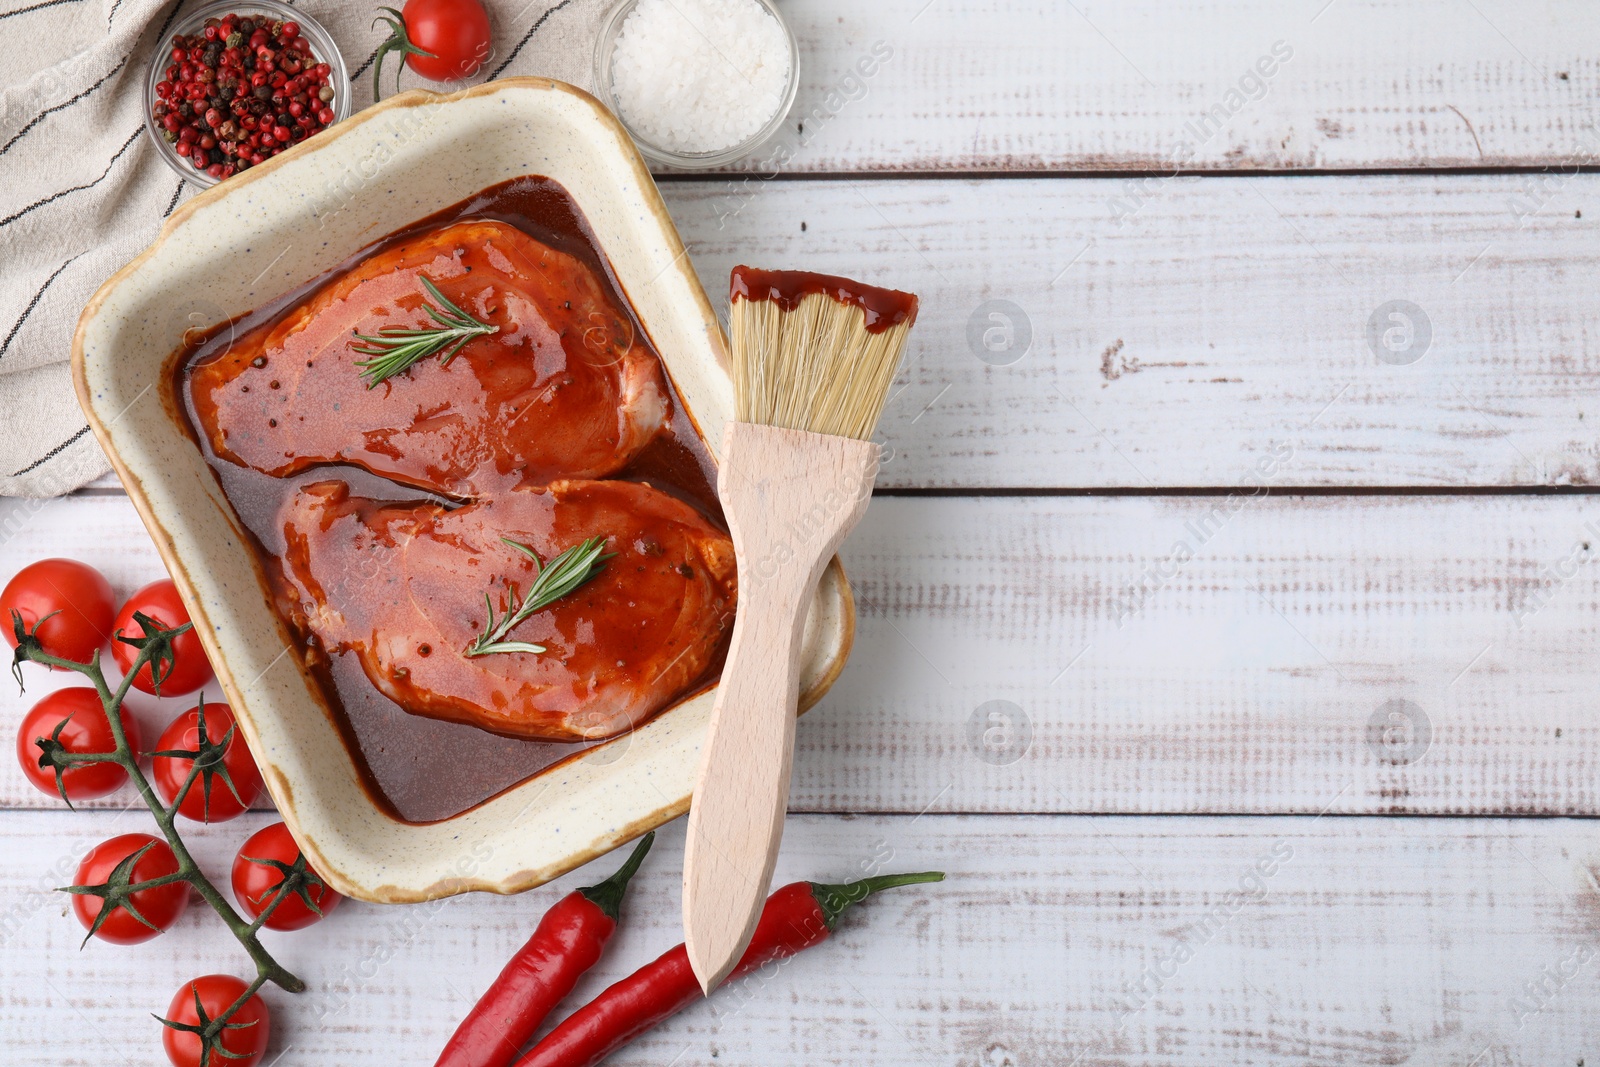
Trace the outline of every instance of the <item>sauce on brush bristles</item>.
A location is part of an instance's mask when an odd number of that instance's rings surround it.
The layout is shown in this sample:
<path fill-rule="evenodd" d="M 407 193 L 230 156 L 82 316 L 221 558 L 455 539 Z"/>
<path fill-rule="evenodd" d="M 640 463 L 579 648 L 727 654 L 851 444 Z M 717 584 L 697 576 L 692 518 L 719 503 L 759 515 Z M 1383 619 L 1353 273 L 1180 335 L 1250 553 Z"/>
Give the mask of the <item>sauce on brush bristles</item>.
<path fill-rule="evenodd" d="M 797 271 L 763 271 L 739 265 L 732 273 L 730 300 L 732 368 L 738 421 L 866 440 L 873 434 L 918 307 L 915 295 L 864 285 L 838 277 Z"/>

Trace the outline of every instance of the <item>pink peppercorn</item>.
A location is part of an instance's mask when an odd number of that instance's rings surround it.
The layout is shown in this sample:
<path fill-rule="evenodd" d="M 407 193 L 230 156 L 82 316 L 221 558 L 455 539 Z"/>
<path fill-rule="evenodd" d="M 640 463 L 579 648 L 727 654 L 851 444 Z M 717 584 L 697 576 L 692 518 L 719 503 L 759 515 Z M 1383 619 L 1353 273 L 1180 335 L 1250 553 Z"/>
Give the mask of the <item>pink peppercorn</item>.
<path fill-rule="evenodd" d="M 269 18 L 233 13 L 210 19 L 195 33 L 173 35 L 163 56 L 170 61 L 156 87 L 151 116 L 154 126 L 179 156 L 199 171 L 219 180 L 259 163 L 331 125 L 335 119 L 331 66 L 318 60 L 298 21 L 274 22 Z"/>

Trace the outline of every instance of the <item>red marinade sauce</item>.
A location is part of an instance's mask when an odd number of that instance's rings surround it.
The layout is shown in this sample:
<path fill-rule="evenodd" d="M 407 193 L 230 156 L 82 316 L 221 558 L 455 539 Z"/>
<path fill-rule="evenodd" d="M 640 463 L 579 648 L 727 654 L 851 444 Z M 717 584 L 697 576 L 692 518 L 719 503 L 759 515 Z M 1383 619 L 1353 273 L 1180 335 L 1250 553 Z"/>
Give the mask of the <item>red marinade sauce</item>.
<path fill-rule="evenodd" d="M 919 299 L 913 294 L 891 289 L 870 286 L 842 277 L 798 270 L 771 271 L 740 265 L 733 269 L 730 282 L 730 298 L 774 301 L 786 312 L 795 310 L 802 298 L 811 294 L 826 294 L 841 303 L 855 305 L 864 312 L 866 332 L 877 334 L 902 324 L 909 328 L 915 322 Z"/>
<path fill-rule="evenodd" d="M 431 495 L 347 465 L 327 464 L 286 478 L 273 477 L 218 457 L 199 426 L 190 380 L 195 366 L 226 352 L 236 337 L 290 313 L 320 288 L 376 253 L 463 218 L 499 220 L 591 266 L 612 304 L 631 319 L 637 338 L 649 340 L 575 201 L 558 182 L 530 175 L 501 183 L 408 226 L 361 250 L 339 267 L 251 313 L 192 339 L 172 357 L 165 400 L 205 456 L 251 545 L 263 581 L 284 550 L 283 533 L 274 523 L 281 504 L 305 484 L 330 478 L 346 481 L 356 495 L 395 501 L 420 501 Z M 379 805 L 401 821 L 423 823 L 447 819 L 476 806 L 563 760 L 582 756 L 591 745 L 504 737 L 473 726 L 410 714 L 378 692 L 348 652 L 309 667 L 325 707 L 359 769 L 364 787 Z M 671 412 L 668 424 L 632 462 L 609 479 L 644 482 L 691 505 L 719 529 L 727 529 L 715 491 L 715 466 L 668 375 L 664 373 Z M 725 640 L 703 675 L 676 698 L 674 704 L 715 683 L 727 650 Z M 625 733 L 617 746 L 586 757 L 606 762 L 619 758 L 628 742 Z"/>

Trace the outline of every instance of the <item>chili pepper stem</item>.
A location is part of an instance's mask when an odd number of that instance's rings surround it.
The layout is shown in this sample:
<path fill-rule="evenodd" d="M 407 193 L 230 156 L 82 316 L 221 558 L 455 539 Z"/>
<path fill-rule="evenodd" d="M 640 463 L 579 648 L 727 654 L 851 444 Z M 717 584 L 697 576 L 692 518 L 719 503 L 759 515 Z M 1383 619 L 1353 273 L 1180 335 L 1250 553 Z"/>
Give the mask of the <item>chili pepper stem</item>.
<path fill-rule="evenodd" d="M 813 895 L 822 911 L 825 923 L 830 931 L 834 929 L 840 916 L 852 905 L 880 891 L 906 885 L 939 882 L 946 876 L 942 872 L 922 872 L 872 877 L 845 884 L 831 884 L 811 883 Z"/>
<path fill-rule="evenodd" d="M 607 879 L 593 886 L 581 888 L 577 891 L 598 907 L 613 921 L 619 921 L 621 904 L 629 881 L 641 864 L 652 845 L 655 838 L 655 832 L 651 831 L 640 840 L 625 863 Z"/>
<path fill-rule="evenodd" d="M 179 865 L 174 880 L 187 881 L 229 928 L 256 965 L 257 978 L 248 991 L 215 1020 L 219 1029 L 266 980 L 292 993 L 304 991 L 304 981 L 280 965 L 262 945 L 256 935 L 256 927 L 245 921 L 209 880 L 186 847 L 175 824 L 180 796 L 170 808 L 162 803 L 138 763 L 138 759 L 129 742 L 121 718 L 121 706 L 134 678 L 161 649 L 160 642 L 151 642 L 142 648 L 116 691 L 112 691 L 101 668 L 98 650 L 87 662 L 67 660 L 45 652 L 31 634 L 26 641 L 19 638 L 18 658 L 78 673 L 91 681 L 104 705 L 117 750 L 106 759 L 124 769 L 161 830 Z M 192 623 L 164 632 L 169 639 L 191 628 Z M 187 786 L 192 783 L 197 768 L 192 768 Z"/>

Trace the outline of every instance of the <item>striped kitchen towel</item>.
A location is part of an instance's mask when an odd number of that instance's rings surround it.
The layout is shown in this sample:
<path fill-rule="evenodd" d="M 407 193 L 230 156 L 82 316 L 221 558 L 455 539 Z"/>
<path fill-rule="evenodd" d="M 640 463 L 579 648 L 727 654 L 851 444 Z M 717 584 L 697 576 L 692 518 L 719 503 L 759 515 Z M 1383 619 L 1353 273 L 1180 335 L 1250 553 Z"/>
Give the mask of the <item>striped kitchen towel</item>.
<path fill-rule="evenodd" d="M 0 0 L 0 205 L 0 496 L 54 497 L 102 476 L 109 469 L 75 400 L 68 364 L 72 334 L 81 309 L 102 282 L 153 240 L 163 221 L 194 190 L 164 165 L 143 131 L 143 88 L 154 49 L 166 46 L 169 27 L 199 0 Z M 487 0 L 496 52 L 473 82 L 520 74 L 540 74 L 590 87 L 594 36 L 608 0 Z M 299 0 L 295 5 L 324 26 L 339 44 L 354 84 L 356 110 L 372 103 L 372 60 L 388 29 L 371 25 L 379 1 Z M 395 56 L 384 67 L 384 95 L 394 93 Z M 406 70 L 400 87 L 432 86 Z"/>

